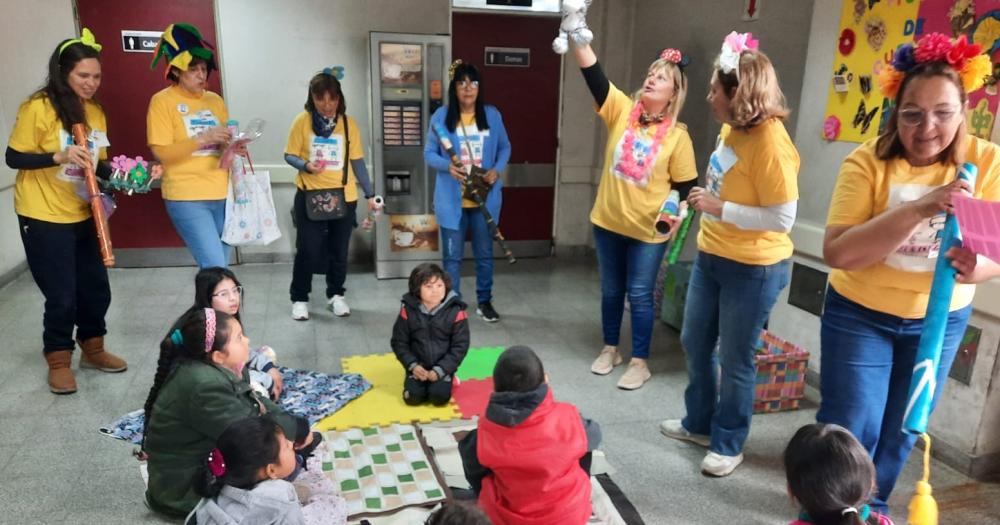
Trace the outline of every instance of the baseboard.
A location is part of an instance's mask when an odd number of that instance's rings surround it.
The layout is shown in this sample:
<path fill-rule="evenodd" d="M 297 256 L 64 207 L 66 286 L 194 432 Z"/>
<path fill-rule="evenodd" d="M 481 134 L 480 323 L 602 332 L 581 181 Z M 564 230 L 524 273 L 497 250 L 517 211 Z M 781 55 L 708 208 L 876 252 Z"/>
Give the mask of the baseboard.
<path fill-rule="evenodd" d="M 595 249 L 588 245 L 562 245 L 556 244 L 553 248 L 553 255 L 558 258 L 592 257 L 596 254 Z"/>
<path fill-rule="evenodd" d="M 0 275 L 0 289 L 19 277 L 24 272 L 28 269 L 26 261 L 24 261 Z"/>

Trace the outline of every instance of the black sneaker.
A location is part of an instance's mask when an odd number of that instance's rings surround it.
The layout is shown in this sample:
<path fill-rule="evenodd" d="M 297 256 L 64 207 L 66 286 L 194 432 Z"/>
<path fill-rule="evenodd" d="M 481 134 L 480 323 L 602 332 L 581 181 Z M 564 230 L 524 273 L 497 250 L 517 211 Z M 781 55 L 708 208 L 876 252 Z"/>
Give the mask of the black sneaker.
<path fill-rule="evenodd" d="M 479 303 L 476 312 L 484 321 L 491 323 L 499 321 L 500 317 L 493 307 L 490 301 Z"/>

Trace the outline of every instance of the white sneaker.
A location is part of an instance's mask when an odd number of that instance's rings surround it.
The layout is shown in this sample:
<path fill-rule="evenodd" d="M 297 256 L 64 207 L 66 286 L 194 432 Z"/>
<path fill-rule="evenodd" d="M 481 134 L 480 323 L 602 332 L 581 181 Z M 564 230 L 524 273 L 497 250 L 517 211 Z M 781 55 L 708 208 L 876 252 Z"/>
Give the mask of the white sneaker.
<path fill-rule="evenodd" d="M 701 472 L 705 475 L 715 477 L 723 477 L 732 473 L 743 461 L 744 457 L 742 453 L 736 456 L 726 456 L 709 451 L 701 463 Z"/>
<path fill-rule="evenodd" d="M 660 423 L 660 430 L 663 435 L 676 439 L 690 442 L 705 447 L 710 446 L 710 436 L 701 434 L 692 433 L 685 429 L 682 424 L 682 420 L 678 419 L 667 419 Z"/>
<path fill-rule="evenodd" d="M 334 295 L 327 303 L 327 308 L 333 312 L 335 316 L 342 317 L 349 316 L 351 312 L 348 304 L 344 296 L 340 295 Z"/>
<path fill-rule="evenodd" d="M 301 321 L 309 319 L 308 302 L 293 302 L 292 307 L 292 319 Z"/>
<path fill-rule="evenodd" d="M 622 357 L 618 352 L 616 347 L 609 346 L 605 346 L 599 355 L 593 363 L 591 369 L 592 373 L 600 375 L 607 375 L 613 370 L 614 366 L 620 365 L 622 362 Z"/>

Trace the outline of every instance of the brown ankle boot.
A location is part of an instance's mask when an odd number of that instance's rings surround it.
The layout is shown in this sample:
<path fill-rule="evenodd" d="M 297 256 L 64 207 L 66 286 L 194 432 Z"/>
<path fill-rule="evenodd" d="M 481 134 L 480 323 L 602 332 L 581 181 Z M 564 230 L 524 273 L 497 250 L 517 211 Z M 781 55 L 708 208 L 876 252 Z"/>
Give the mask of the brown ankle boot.
<path fill-rule="evenodd" d="M 43 352 L 49 367 L 48 378 L 48 383 L 50 387 L 50 391 L 56 394 L 71 394 L 77 392 L 77 387 L 73 373 L 71 369 L 72 349 Z"/>
<path fill-rule="evenodd" d="M 127 362 L 105 350 L 104 345 L 103 336 L 98 336 L 82 341 L 77 341 L 82 351 L 80 363 L 81 368 L 94 368 L 106 372 L 114 373 L 126 371 L 127 367 Z"/>

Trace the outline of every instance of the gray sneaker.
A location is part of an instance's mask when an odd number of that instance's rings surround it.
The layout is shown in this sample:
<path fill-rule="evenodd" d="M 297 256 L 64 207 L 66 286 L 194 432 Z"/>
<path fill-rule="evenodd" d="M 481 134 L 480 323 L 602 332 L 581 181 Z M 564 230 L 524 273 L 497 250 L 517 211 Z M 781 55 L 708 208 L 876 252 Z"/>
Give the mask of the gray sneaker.
<path fill-rule="evenodd" d="M 663 435 L 676 439 L 693 443 L 705 447 L 710 446 L 710 436 L 701 434 L 692 433 L 685 429 L 680 419 L 668 419 L 660 423 L 660 430 Z"/>

